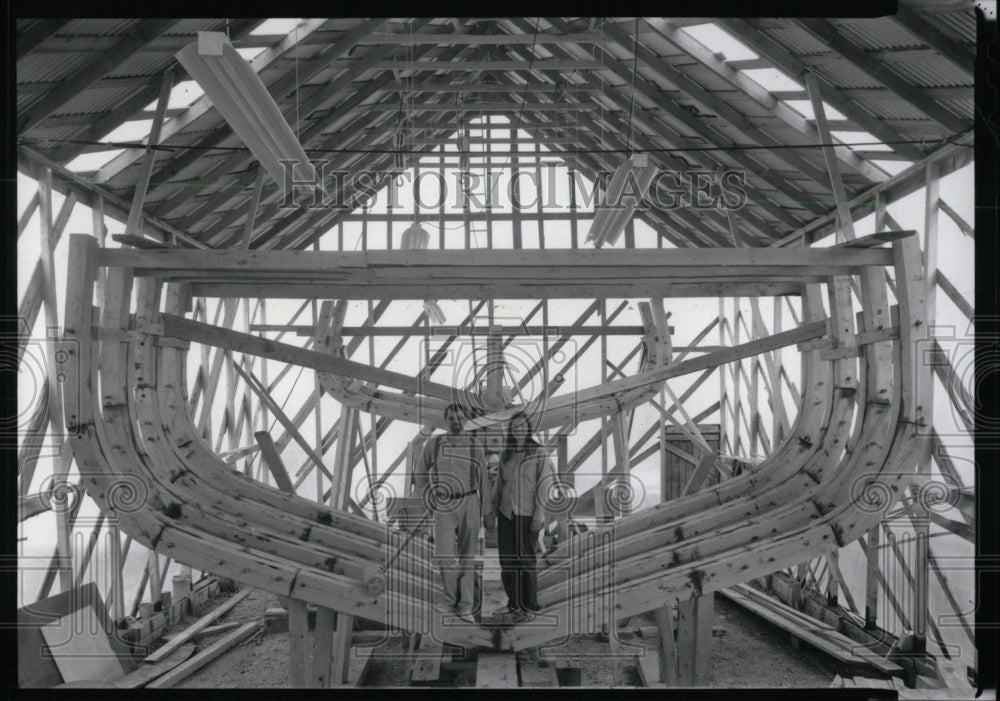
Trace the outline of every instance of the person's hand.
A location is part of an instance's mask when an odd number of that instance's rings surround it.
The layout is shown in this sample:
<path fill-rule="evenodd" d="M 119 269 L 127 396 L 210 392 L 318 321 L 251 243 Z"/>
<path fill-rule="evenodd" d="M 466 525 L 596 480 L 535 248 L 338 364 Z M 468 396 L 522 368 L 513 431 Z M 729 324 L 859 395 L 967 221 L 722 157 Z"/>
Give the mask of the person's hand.
<path fill-rule="evenodd" d="M 533 518 L 530 525 L 530 532 L 537 538 L 538 533 L 542 531 L 544 527 L 544 521 L 537 518 Z"/>
<path fill-rule="evenodd" d="M 483 515 L 483 523 L 484 527 L 487 531 L 491 531 L 495 528 L 496 524 L 496 515 L 493 511 Z"/>

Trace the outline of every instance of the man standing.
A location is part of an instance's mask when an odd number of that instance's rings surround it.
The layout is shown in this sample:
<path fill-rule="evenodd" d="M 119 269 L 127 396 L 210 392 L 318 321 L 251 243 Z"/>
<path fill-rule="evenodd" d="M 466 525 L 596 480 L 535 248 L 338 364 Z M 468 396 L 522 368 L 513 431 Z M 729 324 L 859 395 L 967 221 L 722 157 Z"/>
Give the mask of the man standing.
<path fill-rule="evenodd" d="M 485 457 L 481 444 L 472 435 L 463 433 L 464 410 L 457 404 L 450 404 L 443 413 L 449 432 L 434 436 L 426 443 L 416 476 L 416 487 L 434 513 L 434 557 L 439 568 L 443 589 L 443 601 L 435 602 L 435 610 L 441 613 L 453 612 L 463 621 L 474 624 L 474 561 L 481 520 L 480 498 L 489 499 Z"/>

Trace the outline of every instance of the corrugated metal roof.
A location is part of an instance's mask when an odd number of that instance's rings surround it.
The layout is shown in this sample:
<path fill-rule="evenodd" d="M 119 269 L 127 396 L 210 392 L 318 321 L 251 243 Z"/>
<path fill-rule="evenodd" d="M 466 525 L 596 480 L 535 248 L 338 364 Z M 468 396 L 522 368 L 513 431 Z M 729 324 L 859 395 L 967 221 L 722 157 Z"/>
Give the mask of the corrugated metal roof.
<path fill-rule="evenodd" d="M 920 46 L 924 43 L 891 18 L 851 19 L 838 19 L 827 20 L 846 38 L 866 50 L 876 50 Z"/>
<path fill-rule="evenodd" d="M 89 35 L 100 36 L 116 36 L 127 35 L 143 20 L 139 19 L 73 19 L 57 33 L 57 36 Z"/>
<path fill-rule="evenodd" d="M 794 55 L 801 54 L 823 53 L 831 51 L 827 45 L 800 26 L 790 20 L 780 28 L 761 30 L 765 34 L 781 44 Z"/>
<path fill-rule="evenodd" d="M 893 69 L 910 83 L 922 87 L 939 87 L 968 86 L 971 90 L 974 86 L 974 78 L 947 60 L 929 60 L 927 61 L 907 61 L 893 64 Z"/>
<path fill-rule="evenodd" d="M 931 14 L 918 13 L 927 22 L 951 38 L 967 44 L 974 50 L 976 43 L 976 22 L 975 13 L 970 3 L 969 9 L 949 12 L 935 12 Z"/>
<path fill-rule="evenodd" d="M 812 71 L 821 76 L 834 86 L 838 88 L 848 89 L 859 88 L 875 88 L 883 86 L 882 82 L 870 76 L 850 62 L 836 54 L 831 54 L 831 61 L 818 65 L 812 66 Z"/>

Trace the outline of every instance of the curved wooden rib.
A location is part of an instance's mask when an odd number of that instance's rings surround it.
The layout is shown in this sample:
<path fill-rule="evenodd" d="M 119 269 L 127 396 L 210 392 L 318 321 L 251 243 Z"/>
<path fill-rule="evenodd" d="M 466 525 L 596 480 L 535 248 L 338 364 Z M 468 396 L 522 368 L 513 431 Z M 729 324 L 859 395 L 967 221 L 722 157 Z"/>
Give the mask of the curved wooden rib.
<path fill-rule="evenodd" d="M 358 582 L 333 572 L 293 561 L 288 555 L 263 552 L 254 544 L 235 543 L 226 533 L 223 538 L 201 528 L 206 522 L 219 529 L 221 518 L 211 522 L 193 506 L 182 505 L 178 514 L 175 496 L 161 474 L 148 467 L 153 451 L 140 452 L 136 435 L 128 430 L 131 424 L 122 343 L 114 340 L 100 344 L 99 353 L 90 338 L 89 304 L 72 304 L 67 304 L 66 345 L 76 351 L 87 369 L 73 386 L 77 393 L 66 416 L 75 431 L 72 440 L 88 490 L 103 509 L 117 517 L 124 530 L 146 546 L 168 554 L 191 566 L 234 578 L 251 586 L 414 630 L 427 629 L 426 608 L 416 599 L 391 593 L 375 598 L 369 597 Z M 124 294 L 127 274 L 109 276 L 108 291 L 116 297 L 107 301 L 101 325 L 106 335 L 121 326 Z M 488 645 L 491 637 L 483 631 L 470 628 L 439 632 L 448 639 L 473 645 Z M 82 268 L 71 282 L 69 300 L 90 300 L 93 280 Z M 122 509 L 113 494 L 124 486 L 131 486 L 143 495 L 132 509 Z M 96 407 L 91 384 L 101 374 L 102 378 L 104 412 Z M 92 262 L 86 268 L 93 273 Z"/>
<path fill-rule="evenodd" d="M 920 452 L 929 449 L 923 423 L 924 390 L 913 382 L 913 347 L 924 316 L 918 249 L 913 239 L 893 242 L 893 257 L 899 288 L 898 339 L 863 347 L 861 367 L 854 358 L 820 361 L 818 350 L 805 352 L 802 408 L 787 439 L 756 471 L 614 522 L 611 542 L 576 538 L 549 555 L 539 579 L 542 614 L 535 622 L 510 629 L 506 640 L 517 650 L 565 638 L 579 622 L 593 627 L 605 621 L 587 619 L 595 597 L 611 597 L 613 616 L 630 615 L 757 577 L 847 544 L 880 519 Z M 92 238 L 73 236 L 71 255 L 84 264 L 71 270 L 67 293 L 65 345 L 79 354 L 79 375 L 67 383 L 66 420 L 88 492 L 139 542 L 193 566 L 235 578 L 252 586 L 413 630 L 426 629 L 426 603 L 435 591 L 425 544 L 415 543 L 399 560 L 417 574 L 407 592 L 370 597 L 360 582 L 365 565 L 384 560 L 388 536 L 383 526 L 271 489 L 231 470 L 200 439 L 187 411 L 184 350 L 154 343 L 151 336 L 127 337 L 131 276 L 129 268 L 110 269 L 100 325 L 103 341 L 92 340 L 91 304 L 97 247 Z M 854 344 L 854 320 L 847 277 L 828 279 L 833 336 L 840 347 Z M 862 273 L 863 325 L 869 331 L 888 326 L 890 314 L 880 268 Z M 323 382 L 382 414 L 387 407 L 409 407 L 416 397 L 392 396 L 328 375 Z M 161 281 L 143 278 L 137 288 L 137 320 L 155 328 Z M 112 494 L 122 482 L 134 481 L 149 495 L 133 509 L 122 509 Z M 467 627 L 442 633 L 470 645 L 490 645 L 488 633 Z M 812 320 L 822 315 L 818 285 L 807 285 L 802 316 Z M 318 334 L 319 347 L 339 345 L 341 317 Z M 881 509 L 867 509 L 859 497 L 875 487 L 889 494 Z M 180 312 L 180 294 L 176 285 L 167 288 L 166 313 Z M 595 402 L 641 401 L 649 388 Z M 661 363 L 666 354 L 654 342 L 643 367 Z M 92 392 L 100 379 L 102 407 Z"/>
<path fill-rule="evenodd" d="M 443 419 L 443 412 L 449 401 L 434 397 L 376 388 L 369 383 L 330 373 L 321 372 L 317 375 L 324 390 L 344 405 L 391 418 L 438 428 L 447 428 Z M 578 403 L 573 393 L 531 402 L 522 408 L 530 412 L 536 430 L 559 428 L 632 408 L 647 401 L 658 393 L 662 382 L 619 394 L 612 392 L 597 397 L 583 405 Z M 639 305 L 644 327 L 643 350 L 639 373 L 664 366 L 669 362 L 669 330 L 661 305 L 659 313 L 654 313 L 652 304 L 644 302 Z M 316 350 L 345 358 L 342 330 L 347 304 L 324 302 L 313 339 Z M 506 412 L 489 413 L 470 421 L 466 427 L 472 430 L 508 421 Z"/>
<path fill-rule="evenodd" d="M 550 589 L 548 605 L 541 611 L 553 624 L 546 628 L 521 626 L 511 631 L 509 641 L 516 650 L 562 639 L 571 632 L 572 615 L 587 617 L 585 605 L 597 596 L 609 597 L 615 617 L 639 613 L 672 601 L 708 593 L 773 571 L 847 544 L 878 522 L 899 491 L 899 482 L 909 473 L 919 452 L 927 449 L 927 436 L 921 434 L 920 400 L 913 382 L 913 332 L 921 326 L 923 304 L 920 282 L 911 280 L 919 269 L 919 254 L 910 241 L 893 245 L 898 278 L 913 281 L 909 288 L 900 286 L 899 340 L 892 342 L 891 363 L 881 364 L 888 352 L 884 349 L 864 353 L 866 372 L 864 413 L 851 450 L 843 454 L 838 466 L 810 495 L 814 516 L 797 515 L 784 505 L 756 520 L 739 522 L 701 537 L 682 541 L 679 548 L 659 547 L 647 550 L 642 562 L 655 561 L 642 572 L 616 556 L 611 565 L 588 575 L 587 580 L 601 583 L 588 589 L 575 577 L 572 597 L 553 595 Z M 878 508 L 864 508 L 863 490 L 875 488 L 889 495 Z M 869 296 L 871 303 L 865 312 L 881 311 L 885 320 L 885 304 Z M 695 519 L 685 519 L 677 524 L 679 541 Z M 629 576 L 615 576 L 615 570 L 627 570 Z M 841 310 L 838 321 L 842 324 L 847 316 Z M 845 310 L 849 297 L 836 307 Z"/>

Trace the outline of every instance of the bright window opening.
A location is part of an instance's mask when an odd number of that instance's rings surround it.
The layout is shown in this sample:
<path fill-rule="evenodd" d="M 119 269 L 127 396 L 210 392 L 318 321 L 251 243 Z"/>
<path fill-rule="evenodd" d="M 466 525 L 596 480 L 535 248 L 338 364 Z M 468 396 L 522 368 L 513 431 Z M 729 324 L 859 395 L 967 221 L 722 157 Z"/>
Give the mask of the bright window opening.
<path fill-rule="evenodd" d="M 131 142 L 143 140 L 151 131 L 153 119 L 144 119 L 125 122 L 102 138 L 101 142 Z"/>
<path fill-rule="evenodd" d="M 268 35 L 287 34 L 291 33 L 301 20 L 294 18 L 272 18 L 266 20 L 249 33 L 252 35 Z"/>
<path fill-rule="evenodd" d="M 236 51 L 248 62 L 264 51 L 265 51 L 266 47 L 248 47 L 246 48 L 237 48 Z"/>
<path fill-rule="evenodd" d="M 748 60 L 757 59 L 758 55 L 723 29 L 712 23 L 694 25 L 681 28 L 681 31 L 691 36 L 713 52 L 723 54 L 725 60 L 729 61 Z"/>
<path fill-rule="evenodd" d="M 832 138 L 845 144 L 852 148 L 867 151 L 891 151 L 892 148 L 870 133 L 863 131 L 831 131 Z"/>
<path fill-rule="evenodd" d="M 112 150 L 83 154 L 75 158 L 66 165 L 67 169 L 73 172 L 89 172 L 98 170 L 123 152 L 122 148 Z"/>
<path fill-rule="evenodd" d="M 804 90 L 803 86 L 790 78 L 782 72 L 773 68 L 764 68 L 762 69 L 751 69 L 740 71 L 745 75 L 769 91 L 789 91 Z"/>
<path fill-rule="evenodd" d="M 199 85 L 193 80 L 181 82 L 175 85 L 172 90 L 168 102 L 168 109 L 181 109 L 189 106 L 197 99 L 203 95 L 203 91 Z M 145 111 L 150 111 L 155 110 L 157 103 L 156 99 L 145 107 Z"/>

